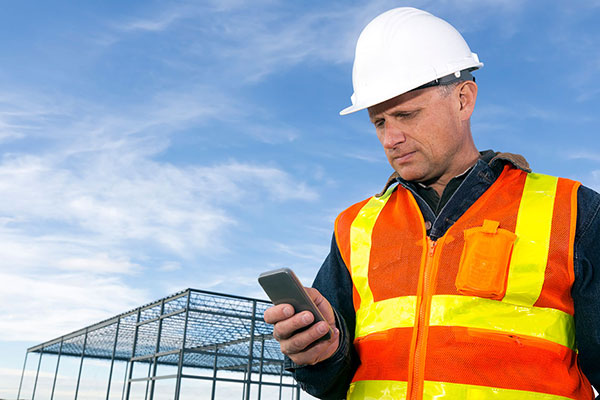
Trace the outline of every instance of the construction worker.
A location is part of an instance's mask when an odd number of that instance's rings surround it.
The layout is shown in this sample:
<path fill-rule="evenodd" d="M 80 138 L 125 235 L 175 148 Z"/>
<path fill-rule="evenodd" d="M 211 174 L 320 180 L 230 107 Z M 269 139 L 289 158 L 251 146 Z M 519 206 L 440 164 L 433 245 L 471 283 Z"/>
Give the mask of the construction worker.
<path fill-rule="evenodd" d="M 600 237 L 600 195 L 574 181 L 533 173 L 522 155 L 476 150 L 469 126 L 478 91 L 472 72 L 484 66 L 452 25 L 424 11 L 411 8 L 396 8 L 379 15 L 364 28 L 357 42 L 353 73 L 352 105 L 342 111 L 342 115 L 366 109 L 394 173 L 379 194 L 349 207 L 337 217 L 330 253 L 308 291 L 327 320 L 296 333 L 314 320 L 310 312 L 297 313 L 287 303 L 267 309 L 264 320 L 274 325 L 273 335 L 290 361 L 289 368 L 305 390 L 318 398 L 381 399 L 481 399 L 524 400 L 593 399 L 592 384 L 600 388 L 600 249 L 595 240 Z M 327 323 L 334 331 L 329 340 L 316 341 L 328 331 Z"/>

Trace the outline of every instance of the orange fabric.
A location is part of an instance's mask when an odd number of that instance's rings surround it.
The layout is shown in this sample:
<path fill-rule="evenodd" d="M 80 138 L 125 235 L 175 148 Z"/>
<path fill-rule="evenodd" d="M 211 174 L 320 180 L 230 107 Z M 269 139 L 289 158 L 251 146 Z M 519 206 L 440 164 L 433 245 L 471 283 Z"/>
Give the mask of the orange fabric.
<path fill-rule="evenodd" d="M 388 380 L 407 381 L 409 368 L 409 346 L 389 346 L 389 342 L 398 343 L 409 343 L 411 339 L 413 328 L 399 328 L 393 329 L 377 334 L 370 335 L 355 342 L 354 344 L 362 364 L 354 376 L 352 381 L 367 380 Z"/>
<path fill-rule="evenodd" d="M 444 243 L 443 272 L 438 281 L 436 294 L 447 294 L 456 295 L 460 294 L 456 287 L 456 279 L 464 246 L 464 232 L 470 228 L 482 227 L 485 219 L 499 221 L 499 228 L 513 232 L 515 231 L 516 221 L 520 203 L 520 195 L 526 179 L 526 174 L 519 170 L 506 168 L 498 180 L 473 204 L 471 208 L 456 221 L 446 234 L 447 238 Z M 513 190 L 506 190 L 506 186 L 516 188 Z M 439 245 L 438 251 L 442 250 Z"/>
<path fill-rule="evenodd" d="M 531 338 L 500 335 L 486 331 L 479 331 L 461 327 L 447 327 L 435 326 L 430 328 L 427 355 L 427 367 L 424 379 L 429 380 L 499 387 L 508 389 L 523 390 L 552 394 L 577 399 L 591 399 L 591 388 L 587 379 L 581 379 L 577 363 L 577 356 L 575 352 L 563 346 Z"/>
<path fill-rule="evenodd" d="M 574 281 L 574 244 L 576 230 L 577 214 L 577 196 L 578 190 L 581 185 L 581 182 L 575 182 L 571 190 L 571 213 L 570 236 L 570 241 L 573 245 L 569 246 L 569 254 L 568 258 L 569 268 L 569 280 L 571 286 Z"/>
<path fill-rule="evenodd" d="M 373 230 L 373 239 L 369 269 L 369 281 L 375 302 L 395 297 L 400 293 L 416 295 L 419 272 L 424 231 L 422 218 L 415 225 L 412 219 L 406 218 L 405 214 L 407 205 L 415 201 L 407 190 L 396 190 L 391 196 L 386 206 L 381 212 Z M 378 223 L 383 220 L 386 223 Z"/>
<path fill-rule="evenodd" d="M 426 240 L 427 245 L 423 251 L 421 272 L 417 297 L 417 308 L 418 312 L 415 329 L 413 329 L 413 336 L 411 343 L 409 371 L 412 371 L 412 376 L 408 382 L 408 392 L 413 400 L 422 398 L 423 392 L 423 381 L 425 373 L 425 367 L 427 344 L 428 339 L 431 304 L 432 295 L 435 291 L 439 262 L 439 252 L 436 260 L 434 251 L 435 245 L 430 239 Z M 425 235 L 425 230 L 423 226 L 423 235 Z M 443 237 L 440 242 L 444 241 Z M 414 206 L 418 206 L 415 202 Z"/>
<path fill-rule="evenodd" d="M 539 298 L 533 306 L 555 308 L 573 315 L 574 307 L 570 294 L 570 290 L 573 280 L 573 260 L 574 232 L 575 222 L 571 216 L 576 216 L 576 205 L 572 208 L 572 194 L 580 186 L 575 182 L 564 179 L 559 179 L 553 214 L 553 226 L 550 239 L 550 248 L 557 250 L 549 253 L 548 263 L 543 288 Z M 569 268 L 564 268 L 567 264 Z"/>
<path fill-rule="evenodd" d="M 459 269 L 455 284 L 460 294 L 467 295 L 472 295 L 499 300 L 503 298 L 506 292 L 509 262 L 516 235 L 505 229 L 498 228 L 500 222 L 485 219 L 482 227 L 471 228 L 464 231 L 464 246 L 459 265 Z"/>
<path fill-rule="evenodd" d="M 591 399 L 591 393 L 587 380 L 581 379 L 576 368 L 577 356 L 575 352 L 562 346 L 543 343 L 527 343 L 527 339 L 506 336 L 499 338 L 488 332 L 459 327 L 436 327 L 430 327 L 427 354 L 427 367 L 424 378 L 428 380 L 488 386 L 493 382 L 495 387 L 519 390 L 526 388 L 531 391 L 547 393 L 580 399 Z M 412 328 L 400 328 L 369 336 L 355 343 L 362 364 L 352 381 L 369 380 L 385 380 L 408 381 L 408 350 L 406 346 L 389 346 L 388 340 L 394 343 L 406 343 L 410 340 Z M 573 367 L 568 370 L 567 378 L 558 382 L 554 377 L 564 375 L 565 364 Z"/>
<path fill-rule="evenodd" d="M 392 329 L 355 339 L 354 344 L 362 361 L 352 381 L 386 379 L 408 381 L 409 392 L 417 399 L 421 399 L 423 379 L 499 387 L 555 394 L 578 399 L 590 398 L 590 386 L 577 367 L 576 354 L 568 348 L 548 342 L 516 340 L 509 335 L 494 332 L 492 336 L 472 335 L 474 331 L 459 327 L 428 326 L 431 295 L 460 295 L 456 285 L 460 262 L 465 246 L 465 230 L 490 226 L 485 220 L 497 221 L 495 228 L 514 234 L 521 197 L 527 173 L 507 166 L 496 182 L 451 227 L 432 249 L 428 249 L 423 218 L 411 193 L 400 186 L 396 189 L 377 218 L 372 232 L 368 278 L 375 302 L 402 296 L 417 296 L 417 309 L 414 327 Z M 543 287 L 535 306 L 554 308 L 573 315 L 573 307 L 570 291 L 573 274 L 572 251 L 574 236 L 577 182 L 559 178 L 550 237 L 550 248 Z M 341 213 L 336 222 L 336 236 L 342 256 L 351 273 L 350 254 L 350 227 L 366 200 Z M 360 306 L 360 295 L 354 287 L 354 306 L 357 311 Z M 503 294 L 499 293 L 492 298 L 501 299 Z"/>

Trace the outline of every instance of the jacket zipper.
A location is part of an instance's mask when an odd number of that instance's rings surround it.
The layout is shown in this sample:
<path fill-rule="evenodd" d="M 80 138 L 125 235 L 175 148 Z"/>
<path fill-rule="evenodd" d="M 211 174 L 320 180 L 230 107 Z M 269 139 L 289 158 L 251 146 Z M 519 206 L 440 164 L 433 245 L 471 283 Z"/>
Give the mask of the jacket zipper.
<path fill-rule="evenodd" d="M 418 316 L 415 327 L 416 331 L 416 336 L 413 366 L 410 377 L 412 384 L 409 384 L 411 391 L 408 398 L 411 400 L 421 400 L 423 395 L 425 354 L 429 325 L 429 319 L 433 289 L 437 273 L 437 265 L 434 261 L 435 250 L 437 242 L 427 237 L 427 242 L 428 248 L 422 282 L 421 299 L 419 303 Z"/>

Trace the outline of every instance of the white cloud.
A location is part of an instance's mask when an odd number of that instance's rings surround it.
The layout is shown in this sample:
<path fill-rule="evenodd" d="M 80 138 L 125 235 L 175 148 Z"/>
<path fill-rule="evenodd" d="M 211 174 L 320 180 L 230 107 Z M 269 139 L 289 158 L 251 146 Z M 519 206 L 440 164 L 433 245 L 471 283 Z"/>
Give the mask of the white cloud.
<path fill-rule="evenodd" d="M 28 123 L 18 133 L 33 146 L 25 146 L 23 151 L 3 154 L 0 164 L 0 252 L 3 256 L 0 279 L 6 289 L 0 293 L 0 312 L 4 317 L 0 323 L 0 340 L 46 340 L 117 314 L 151 300 L 149 293 L 134 281 L 147 279 L 155 271 L 163 273 L 173 272 L 201 256 L 208 257 L 229 251 L 223 238 L 238 222 L 232 207 L 249 206 L 254 202 L 315 201 L 319 195 L 312 187 L 278 167 L 232 160 L 208 166 L 202 162 L 178 165 L 156 159 L 157 154 L 169 148 L 172 133 L 192 126 L 200 131 L 206 119 L 227 121 L 227 112 L 231 103 L 215 95 L 210 103 L 192 93 L 203 88 L 191 88 L 178 94 L 174 91 L 155 95 L 146 105 L 111 109 L 87 102 L 56 97 L 51 105 L 43 96 L 34 96 L 39 102 L 24 101 L 16 106 L 21 111 L 3 115 L 11 122 L 17 117 Z M 270 137 L 274 141 L 280 133 L 284 139 L 288 133 L 273 130 Z M 259 120 L 254 126 L 271 118 L 258 110 Z M 243 126 L 246 115 L 242 114 L 233 123 Z M 34 144 L 42 138 L 47 146 L 37 148 Z M 247 134 L 242 130 L 236 130 L 234 136 Z M 20 100 L 28 96 L 11 96 Z M 253 108 L 247 107 L 248 118 Z"/>
<path fill-rule="evenodd" d="M 149 300 L 148 294 L 141 290 L 131 288 L 116 278 L 98 276 L 92 271 L 80 274 L 53 274 L 36 275 L 24 274 L 17 270 L 0 272 L 0 280 L 3 284 L 3 289 L 0 295 L 0 313 L 4 316 L 0 321 L 0 339 L 5 340 L 19 340 L 38 341 L 47 340 L 105 319 L 122 312 L 140 305 Z"/>
<path fill-rule="evenodd" d="M 160 32 L 170 27 L 174 23 L 183 17 L 186 16 L 184 10 L 180 9 L 169 10 L 160 14 L 156 17 L 151 19 L 135 19 L 123 24 L 119 25 L 118 28 L 125 31 L 139 31 Z"/>
<path fill-rule="evenodd" d="M 596 162 L 600 161 L 600 153 L 594 152 L 587 150 L 579 150 L 577 151 L 572 151 L 567 153 L 566 156 L 567 159 L 574 159 L 583 160 L 596 161 Z"/>
<path fill-rule="evenodd" d="M 300 64 L 326 63 L 330 64 L 351 63 L 353 59 L 355 42 L 364 26 L 378 14 L 399 5 L 395 0 L 374 0 L 353 4 L 337 2 L 296 12 L 288 3 L 279 1 L 257 1 L 250 3 L 234 0 L 224 2 L 208 2 L 193 4 L 178 4 L 152 10 L 143 10 L 144 15 L 113 24 L 114 33 L 104 33 L 100 36 L 116 35 L 125 41 L 131 33 L 146 32 L 152 34 L 178 28 L 173 40 L 186 45 L 172 47 L 171 51 L 179 52 L 179 61 L 167 61 L 173 67 L 188 71 L 199 65 L 203 65 L 207 73 L 244 84 L 254 83 L 270 75 Z M 518 24 L 514 20 L 526 6 L 523 2 L 511 0 L 463 1 L 450 0 L 440 1 L 423 0 L 415 2 L 413 6 L 424 8 L 441 17 L 451 19 L 462 32 L 475 32 L 489 27 L 489 18 L 495 18 L 494 26 L 506 37 L 516 34 Z M 114 39 L 106 42 L 113 45 Z"/>

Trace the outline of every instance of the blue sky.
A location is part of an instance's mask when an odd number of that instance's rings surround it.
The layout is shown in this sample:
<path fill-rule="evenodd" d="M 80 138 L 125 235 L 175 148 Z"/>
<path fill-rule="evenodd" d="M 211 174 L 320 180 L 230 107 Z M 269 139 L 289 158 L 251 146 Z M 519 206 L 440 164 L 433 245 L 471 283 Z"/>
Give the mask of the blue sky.
<path fill-rule="evenodd" d="M 448 20 L 459 29 L 485 65 L 476 75 L 480 94 L 471 126 L 478 148 L 524 154 L 535 171 L 577 179 L 593 189 L 600 190 L 600 145 L 597 139 L 600 104 L 600 0 L 570 2 L 506 0 L 317 2 L 209 0 L 205 1 L 3 2 L 0 17 L 0 270 L 0 352 L 0 397 L 14 398 L 26 348 L 188 287 L 264 298 L 255 280 L 260 271 L 282 266 L 291 267 L 309 285 L 328 251 L 334 218 L 342 209 L 379 191 L 391 171 L 364 111 L 342 118 L 337 113 L 350 102 L 353 47 L 361 28 L 378 13 L 397 6 L 417 6 Z"/>

